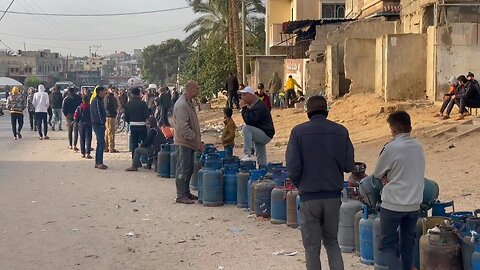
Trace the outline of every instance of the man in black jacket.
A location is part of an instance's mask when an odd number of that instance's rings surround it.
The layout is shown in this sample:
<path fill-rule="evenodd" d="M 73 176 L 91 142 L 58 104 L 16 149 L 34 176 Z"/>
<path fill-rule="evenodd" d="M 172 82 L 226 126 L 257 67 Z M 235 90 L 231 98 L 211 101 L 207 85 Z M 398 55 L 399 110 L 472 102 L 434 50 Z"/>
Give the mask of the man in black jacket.
<path fill-rule="evenodd" d="M 227 103 L 227 107 L 233 108 L 233 104 L 235 103 L 236 107 L 236 109 L 239 109 L 239 100 L 238 96 L 239 84 L 237 77 L 232 73 L 229 73 L 229 75 L 226 80 L 225 87 L 227 91 L 228 98 Z"/>
<path fill-rule="evenodd" d="M 105 152 L 118 153 L 118 152 L 115 148 L 115 143 L 116 121 L 117 113 L 118 109 L 118 105 L 117 100 L 114 94 L 116 87 L 111 84 L 108 89 L 107 94 L 105 98 L 106 120 L 106 138 L 105 136 L 106 143 Z"/>
<path fill-rule="evenodd" d="M 96 95 L 91 103 L 90 108 L 91 120 L 93 129 L 95 133 L 97 142 L 95 160 L 95 168 L 99 169 L 104 170 L 108 168 L 103 162 L 103 157 L 105 146 L 105 133 L 106 113 L 104 103 L 104 98 L 106 95 L 106 88 L 99 86 L 95 89 Z"/>
<path fill-rule="evenodd" d="M 161 106 L 161 116 L 160 125 L 170 126 L 168 119 L 168 114 L 170 110 L 172 101 L 172 98 L 169 90 L 167 86 L 166 86 L 161 89 L 161 91 L 159 99 L 159 106 Z"/>
<path fill-rule="evenodd" d="M 55 131 L 55 127 L 58 122 L 58 130 L 62 132 L 62 107 L 63 97 L 59 86 L 56 86 L 53 91 L 50 95 L 50 103 L 52 110 L 53 115 L 53 119 L 52 130 Z"/>
<path fill-rule="evenodd" d="M 131 167 L 126 169 L 125 171 L 138 171 L 138 168 L 142 167 L 140 159 L 141 156 L 148 157 L 159 152 L 161 144 L 167 143 L 165 137 L 158 126 L 154 117 L 149 117 L 147 120 L 148 134 L 146 139 L 140 146 L 140 147 L 135 149 Z M 145 168 L 147 169 L 151 169 L 152 161 L 151 159 L 148 159 L 147 164 Z"/>
<path fill-rule="evenodd" d="M 242 109 L 241 113 L 245 124 L 242 129 L 244 140 L 244 156 L 241 160 L 252 160 L 251 154 L 252 142 L 254 143 L 257 162 L 261 168 L 267 165 L 267 159 L 266 146 L 272 139 L 275 133 L 274 127 L 271 114 L 269 110 L 261 100 L 255 95 L 255 91 L 250 87 L 247 87 L 238 92 L 242 94 L 242 98 L 240 101 L 240 105 Z"/>
<path fill-rule="evenodd" d="M 292 129 L 286 153 L 286 164 L 289 177 L 299 191 L 301 203 L 300 208 L 303 222 L 301 230 L 303 244 L 305 249 L 306 265 L 308 270 L 321 269 L 320 255 L 322 240 L 327 252 L 329 268 L 333 270 L 343 270 L 344 268 L 340 250 L 337 239 L 341 201 L 341 192 L 343 188 L 344 174 L 352 171 L 354 166 L 354 151 L 347 128 L 326 119 L 328 113 L 326 100 L 321 96 L 313 96 L 307 102 L 307 113 L 310 121 L 296 126 Z"/>
<path fill-rule="evenodd" d="M 78 123 L 74 121 L 74 114 L 77 108 L 81 104 L 82 100 L 80 96 L 75 93 L 76 89 L 72 87 L 67 90 L 67 95 L 63 101 L 62 111 L 66 118 L 67 122 L 68 132 L 69 148 L 77 152 L 79 149 L 77 148 L 78 136 Z"/>
<path fill-rule="evenodd" d="M 130 91 L 132 96 L 130 100 L 125 106 L 125 120 L 130 126 L 130 148 L 132 152 L 132 160 L 134 156 L 135 149 L 138 148 L 138 144 L 144 142 L 147 136 L 146 119 L 149 118 L 149 110 L 146 102 L 142 101 L 140 97 L 140 88 L 134 88 Z"/>

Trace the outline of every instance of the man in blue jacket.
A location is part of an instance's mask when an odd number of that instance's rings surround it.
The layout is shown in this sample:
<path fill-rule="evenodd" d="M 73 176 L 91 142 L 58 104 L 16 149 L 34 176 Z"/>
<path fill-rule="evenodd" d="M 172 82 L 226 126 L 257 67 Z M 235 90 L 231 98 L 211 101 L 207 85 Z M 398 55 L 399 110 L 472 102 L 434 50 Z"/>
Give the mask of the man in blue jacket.
<path fill-rule="evenodd" d="M 327 119 L 328 113 L 326 100 L 321 96 L 312 96 L 307 102 L 307 113 L 310 121 L 298 125 L 292 129 L 286 153 L 286 164 L 289 177 L 299 191 L 301 203 L 300 208 L 303 219 L 301 231 L 303 244 L 305 249 L 306 265 L 308 270 L 321 269 L 320 254 L 322 240 L 327 252 L 329 266 L 331 270 L 344 270 L 341 253 L 337 239 L 341 201 L 341 192 L 343 188 L 344 174 L 352 171 L 354 166 L 354 150 L 346 128 Z"/>
<path fill-rule="evenodd" d="M 95 133 L 97 142 L 95 158 L 95 168 L 99 169 L 104 170 L 108 168 L 103 162 L 103 157 L 105 146 L 105 130 L 106 116 L 106 112 L 103 99 L 106 95 L 106 89 L 100 86 L 96 88 L 96 97 L 92 100 L 90 108 L 91 120 L 93 129 Z"/>

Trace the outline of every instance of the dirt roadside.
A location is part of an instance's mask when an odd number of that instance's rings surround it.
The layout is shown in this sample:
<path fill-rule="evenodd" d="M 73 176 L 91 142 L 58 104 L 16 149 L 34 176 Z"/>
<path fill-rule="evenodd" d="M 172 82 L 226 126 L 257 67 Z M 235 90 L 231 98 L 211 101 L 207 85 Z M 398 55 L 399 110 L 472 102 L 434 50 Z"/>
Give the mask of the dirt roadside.
<path fill-rule="evenodd" d="M 272 225 L 268 221 L 252 218 L 245 212 L 233 206 L 209 208 L 198 205 L 189 206 L 174 204 L 175 185 L 173 180 L 159 178 L 151 171 L 128 173 L 123 171 L 129 164 L 130 155 L 126 151 L 126 135 L 117 138 L 120 154 L 106 154 L 105 163 L 111 167 L 106 172 L 93 169 L 93 162 L 80 159 L 78 154 L 68 150 L 64 132 L 51 132 L 51 141 L 39 141 L 33 132 L 24 132 L 24 139 L 16 141 L 10 140 L 10 133 L 1 132 L 0 181 L 2 193 L 0 200 L 0 263 L 2 269 L 222 269 L 304 269 L 304 255 L 299 231 L 282 225 Z M 439 183 L 441 191 L 440 197 L 445 200 L 455 199 L 456 210 L 470 210 L 480 207 L 478 144 L 480 135 L 473 135 L 452 143 L 428 137 L 431 131 L 446 125 L 431 117 L 435 109 L 412 109 L 417 136 L 424 145 L 427 158 L 427 176 Z M 350 122 L 333 106 L 330 117 L 344 123 L 348 127 L 355 142 L 356 159 L 367 163 L 369 173 L 374 168 L 379 151 L 388 140 L 388 129 L 385 125 L 385 114 L 367 117 L 368 123 L 360 122 L 366 112 L 359 112 Z M 293 124 L 306 120 L 305 114 L 296 110 L 273 111 L 278 133 L 269 147 L 270 160 L 283 160 L 284 143 Z M 371 269 L 358 262 L 358 257 L 344 253 L 345 269 Z M 216 123 L 220 118 L 218 110 L 199 114 L 204 123 Z M 275 256 L 271 253 L 279 250 L 299 252 L 296 256 Z M 206 133 L 204 138 L 213 141 L 218 134 Z M 2 131 L 8 122 L 4 117 L 1 122 Z M 378 106 L 372 106 L 372 112 L 378 113 Z M 321 256 L 325 266 L 326 258 L 324 250 Z M 237 147 L 236 152 L 240 155 L 241 149 Z M 346 107 L 354 106 L 347 101 Z M 237 124 L 241 123 L 236 115 Z"/>

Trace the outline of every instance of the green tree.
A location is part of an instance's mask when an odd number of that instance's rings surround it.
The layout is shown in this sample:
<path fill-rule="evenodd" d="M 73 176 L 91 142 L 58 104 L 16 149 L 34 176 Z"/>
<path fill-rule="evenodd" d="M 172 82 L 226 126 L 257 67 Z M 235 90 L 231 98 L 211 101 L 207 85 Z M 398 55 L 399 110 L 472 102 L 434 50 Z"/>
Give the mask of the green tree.
<path fill-rule="evenodd" d="M 37 88 L 39 84 L 43 83 L 42 82 L 41 79 L 35 76 L 28 76 L 25 80 L 25 86 L 29 87 L 33 87 Z"/>
<path fill-rule="evenodd" d="M 228 49 L 226 43 L 213 38 L 200 42 L 193 52 L 190 54 L 180 75 L 181 83 L 183 84 L 190 80 L 197 80 L 200 87 L 200 97 L 213 98 L 218 91 L 224 88 L 224 84 L 229 72 L 235 69 L 235 57 Z"/>
<path fill-rule="evenodd" d="M 181 41 L 178 39 L 168 39 L 157 45 L 151 45 L 145 48 L 142 53 L 142 78 L 151 83 L 163 84 L 176 81 L 176 77 L 178 68 L 178 58 L 187 54 L 189 49 L 186 43 Z"/>

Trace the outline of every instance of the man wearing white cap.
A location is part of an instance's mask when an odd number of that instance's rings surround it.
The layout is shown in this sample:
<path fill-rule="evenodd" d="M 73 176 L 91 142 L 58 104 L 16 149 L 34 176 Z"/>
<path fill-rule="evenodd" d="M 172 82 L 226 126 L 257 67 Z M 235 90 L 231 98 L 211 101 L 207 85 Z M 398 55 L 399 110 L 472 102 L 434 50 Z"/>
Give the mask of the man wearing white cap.
<path fill-rule="evenodd" d="M 242 116 L 245 123 L 242 129 L 244 140 L 244 156 L 241 160 L 252 160 L 251 154 L 252 142 L 254 143 L 257 162 L 260 167 L 266 166 L 267 162 L 266 145 L 271 141 L 275 133 L 272 117 L 270 112 L 263 102 L 255 95 L 255 91 L 250 87 L 246 87 L 238 92 L 242 94 L 240 102 Z"/>

